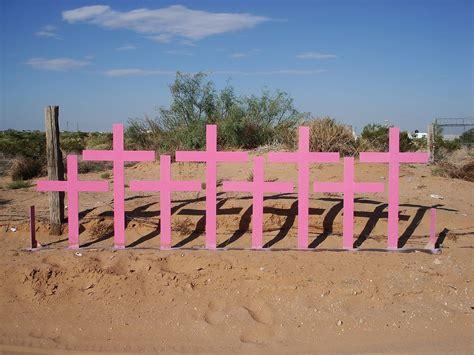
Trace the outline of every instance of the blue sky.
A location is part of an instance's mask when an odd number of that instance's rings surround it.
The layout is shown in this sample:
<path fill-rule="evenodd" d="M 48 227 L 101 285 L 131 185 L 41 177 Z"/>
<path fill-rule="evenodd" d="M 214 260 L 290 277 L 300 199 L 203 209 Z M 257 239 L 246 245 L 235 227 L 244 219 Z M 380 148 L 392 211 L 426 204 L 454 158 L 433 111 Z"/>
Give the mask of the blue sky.
<path fill-rule="evenodd" d="M 423 129 L 435 117 L 474 116 L 473 80 L 474 29 L 473 25 L 474 1 L 448 0 L 432 0 L 262 1 L 79 1 L 1 0 L 1 111 L 0 129 L 43 129 L 43 106 L 60 105 L 62 128 L 89 130 L 110 130 L 113 123 L 155 114 L 158 106 L 167 106 L 170 101 L 168 85 L 173 81 L 175 71 L 193 72 L 207 71 L 220 89 L 228 81 L 242 94 L 258 94 L 264 89 L 287 91 L 294 99 L 296 107 L 315 116 L 328 115 L 359 129 L 367 123 L 388 121 L 405 129 Z"/>

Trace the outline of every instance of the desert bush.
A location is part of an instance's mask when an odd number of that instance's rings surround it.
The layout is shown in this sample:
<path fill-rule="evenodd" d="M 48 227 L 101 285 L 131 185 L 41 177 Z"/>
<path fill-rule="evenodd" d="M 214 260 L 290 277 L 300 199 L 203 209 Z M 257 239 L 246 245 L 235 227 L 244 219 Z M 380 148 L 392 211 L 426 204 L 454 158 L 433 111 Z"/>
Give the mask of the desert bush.
<path fill-rule="evenodd" d="M 208 81 L 205 74 L 199 73 L 194 75 L 178 73 L 175 80 L 170 87 L 172 101 L 169 108 L 160 107 L 157 119 L 134 119 L 129 121 L 126 136 L 130 146 L 134 145 L 142 149 L 172 152 L 178 149 L 203 149 L 205 145 L 205 124 L 217 124 L 219 128 L 218 146 L 225 147 L 252 149 L 262 145 L 288 140 L 298 123 L 305 117 L 294 108 L 293 101 L 286 93 L 279 91 L 273 92 L 265 91 L 259 96 L 237 96 L 230 85 L 218 92 L 215 88 L 213 81 Z"/>
<path fill-rule="evenodd" d="M 29 181 L 19 180 L 15 180 L 7 184 L 7 188 L 10 189 L 18 189 L 31 187 L 32 185 Z"/>
<path fill-rule="evenodd" d="M 27 180 L 37 176 L 42 172 L 42 168 L 43 166 L 41 162 L 31 158 L 22 157 L 14 159 L 14 160 L 10 168 L 10 173 L 12 180 L 16 181 L 23 180 Z"/>
<path fill-rule="evenodd" d="M 339 152 L 343 155 L 347 155 L 351 156 L 356 154 L 356 142 L 351 130 L 348 126 L 337 123 L 333 118 L 325 117 L 309 121 L 307 121 L 303 124 L 310 127 L 310 150 L 317 152 Z M 297 136 L 295 136 L 295 141 L 294 146 L 296 146 Z"/>
<path fill-rule="evenodd" d="M 388 151 L 389 147 L 389 126 L 377 124 L 371 124 L 364 126 L 358 141 L 359 151 Z M 409 151 L 416 151 L 423 144 L 423 140 L 420 140 L 415 143 L 413 139 L 411 139 L 407 131 L 401 131 L 399 138 L 400 151 L 404 152 Z"/>
<path fill-rule="evenodd" d="M 455 164 L 449 161 L 445 160 L 446 161 L 438 162 L 431 172 L 435 175 L 466 180 L 474 183 L 474 159 L 468 162 L 460 165 Z"/>
<path fill-rule="evenodd" d="M 104 172 L 106 173 L 102 173 L 100 176 L 101 179 L 109 179 L 111 175 L 110 174 L 109 172 Z"/>
<path fill-rule="evenodd" d="M 80 160 L 78 163 L 78 173 L 83 174 L 94 172 L 98 172 L 110 169 L 112 168 L 112 164 L 110 162 L 92 161 Z"/>
<path fill-rule="evenodd" d="M 464 132 L 459 138 L 460 143 L 463 144 L 474 144 L 474 128 L 472 128 L 467 131 Z"/>
<path fill-rule="evenodd" d="M 17 156 L 35 159 L 41 161 L 45 161 L 45 148 L 46 146 L 45 133 L 38 131 L 25 131 L 7 130 L 5 131 L 0 131 L 0 152 L 8 156 Z"/>

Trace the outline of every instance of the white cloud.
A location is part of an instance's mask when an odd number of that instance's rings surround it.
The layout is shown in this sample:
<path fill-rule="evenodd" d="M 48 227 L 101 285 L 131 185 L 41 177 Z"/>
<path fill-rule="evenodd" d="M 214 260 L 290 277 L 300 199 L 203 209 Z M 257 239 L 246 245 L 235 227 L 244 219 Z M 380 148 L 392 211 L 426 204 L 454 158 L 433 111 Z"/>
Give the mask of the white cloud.
<path fill-rule="evenodd" d="M 245 52 L 236 52 L 229 55 L 230 58 L 238 59 L 247 57 L 259 54 L 262 51 L 259 49 L 252 49 L 252 50 Z"/>
<path fill-rule="evenodd" d="M 314 75 L 323 73 L 326 70 L 322 69 L 309 70 L 289 69 L 284 69 L 282 70 L 258 71 L 253 72 L 237 71 L 211 71 L 210 74 L 229 75 L 255 76 L 256 75 Z"/>
<path fill-rule="evenodd" d="M 116 48 L 116 50 L 121 51 L 135 50 L 136 48 L 136 46 L 129 44 L 127 45 L 126 45 Z"/>
<path fill-rule="evenodd" d="M 178 50 L 166 50 L 165 52 L 166 54 L 175 55 L 193 56 L 193 53 L 187 50 L 182 50 L 176 49 Z"/>
<path fill-rule="evenodd" d="M 248 55 L 247 53 L 237 52 L 236 53 L 232 53 L 229 57 L 236 59 L 241 58 L 247 57 Z"/>
<path fill-rule="evenodd" d="M 41 27 L 40 30 L 35 33 L 36 36 L 41 37 L 59 39 L 61 39 L 59 35 L 57 34 L 56 30 L 57 30 L 55 26 L 49 25 L 48 25 Z"/>
<path fill-rule="evenodd" d="M 286 70 L 258 71 L 253 72 L 225 70 L 215 71 L 207 71 L 205 72 L 211 75 L 231 75 L 246 76 L 269 75 L 318 75 L 326 71 L 322 69 L 310 70 L 284 69 Z M 138 76 L 165 75 L 175 75 L 176 71 L 158 70 L 150 70 L 135 68 L 126 68 L 122 69 L 114 69 L 105 71 L 104 74 L 111 77 Z M 182 71 L 183 74 L 187 72 Z M 188 74 L 194 74 L 189 72 L 188 72 Z"/>
<path fill-rule="evenodd" d="M 322 53 L 314 52 L 306 52 L 304 53 L 303 53 L 296 55 L 297 58 L 302 59 L 332 59 L 337 58 L 337 56 L 333 54 Z"/>
<path fill-rule="evenodd" d="M 105 71 L 104 74 L 107 76 L 113 77 L 134 76 L 140 76 L 161 75 L 173 75 L 177 72 L 173 71 L 157 70 L 148 70 L 136 68 L 127 68 L 125 69 L 114 69 Z"/>
<path fill-rule="evenodd" d="M 63 19 L 70 23 L 83 22 L 110 29 L 128 29 L 141 34 L 147 35 L 150 39 L 160 42 L 169 42 L 175 37 L 181 37 L 193 41 L 202 39 L 209 36 L 239 30 L 252 28 L 259 24 L 269 20 L 268 18 L 244 13 L 215 13 L 190 9 L 184 6 L 178 5 L 152 10 L 143 8 L 124 12 L 113 10 L 110 6 L 96 5 L 94 6 L 87 6 L 62 12 Z"/>
<path fill-rule="evenodd" d="M 35 58 L 31 58 L 25 63 L 36 69 L 56 71 L 66 71 L 83 67 L 91 63 L 87 60 L 76 60 L 68 58 L 57 58 L 53 59 Z"/>

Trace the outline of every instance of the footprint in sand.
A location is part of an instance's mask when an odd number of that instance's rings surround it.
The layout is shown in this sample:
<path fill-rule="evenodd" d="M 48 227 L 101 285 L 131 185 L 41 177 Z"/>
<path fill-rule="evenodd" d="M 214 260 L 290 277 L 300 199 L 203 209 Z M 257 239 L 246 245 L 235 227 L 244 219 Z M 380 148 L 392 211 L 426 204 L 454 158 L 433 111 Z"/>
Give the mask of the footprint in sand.
<path fill-rule="evenodd" d="M 209 324 L 213 325 L 217 325 L 221 324 L 225 321 L 226 317 L 226 313 L 223 311 L 225 306 L 225 302 L 222 300 L 214 300 L 209 303 L 208 308 L 209 308 L 206 312 L 204 316 L 204 320 Z"/>
<path fill-rule="evenodd" d="M 257 300 L 253 300 L 247 305 L 243 307 L 246 309 L 254 321 L 264 324 L 269 325 L 273 323 L 273 315 L 271 309 L 263 302 Z"/>

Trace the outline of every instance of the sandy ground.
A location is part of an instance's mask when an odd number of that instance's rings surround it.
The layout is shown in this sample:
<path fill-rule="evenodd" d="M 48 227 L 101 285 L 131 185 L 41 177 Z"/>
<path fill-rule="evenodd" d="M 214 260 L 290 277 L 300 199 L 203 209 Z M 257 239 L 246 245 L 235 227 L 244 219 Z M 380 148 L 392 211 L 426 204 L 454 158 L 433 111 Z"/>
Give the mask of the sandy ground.
<path fill-rule="evenodd" d="M 203 245 L 205 193 L 177 193 L 173 195 L 173 243 L 184 250 L 159 251 L 159 202 L 157 194 L 127 192 L 127 244 L 134 249 L 113 251 L 112 193 L 81 193 L 81 249 L 79 254 L 66 249 L 67 228 L 60 238 L 48 236 L 47 215 L 47 194 L 36 192 L 34 187 L 17 190 L 0 189 L 0 254 L 0 350 L 4 353 L 47 353 L 70 351 L 108 352 L 225 353 L 383 352 L 474 353 L 473 292 L 474 183 L 432 176 L 428 166 L 404 165 L 401 170 L 400 199 L 400 245 L 411 252 L 395 253 L 366 250 L 386 247 L 386 192 L 357 197 L 355 231 L 359 252 L 328 250 L 342 247 L 342 200 L 339 194 L 313 194 L 310 203 L 310 251 L 281 251 L 296 246 L 296 194 L 268 195 L 265 201 L 264 235 L 267 251 L 234 250 L 250 247 L 251 223 L 251 200 L 250 195 L 218 192 L 218 244 L 231 250 L 219 251 L 189 250 Z M 434 206 L 439 210 L 437 226 L 442 253 L 433 254 L 422 251 L 428 241 L 429 209 Z M 382 165 L 357 164 L 358 181 L 387 182 L 387 168 Z M 29 205 L 36 205 L 38 239 L 47 248 L 34 252 L 27 251 L 29 237 L 27 211 Z M 268 164 L 265 173 L 268 181 L 296 181 L 296 168 L 286 164 Z M 173 163 L 172 168 L 175 179 L 204 179 L 204 164 Z M 251 169 L 249 164 L 223 164 L 218 169 L 219 179 L 247 180 Z M 127 167 L 127 180 L 158 178 L 158 162 Z M 342 165 L 314 166 L 311 178 L 323 181 L 338 181 L 342 176 Z M 82 179 L 101 179 L 97 173 L 81 175 Z M 431 194 L 442 195 L 442 200 L 431 198 Z M 2 178 L 0 185 L 5 186 L 7 179 Z"/>

